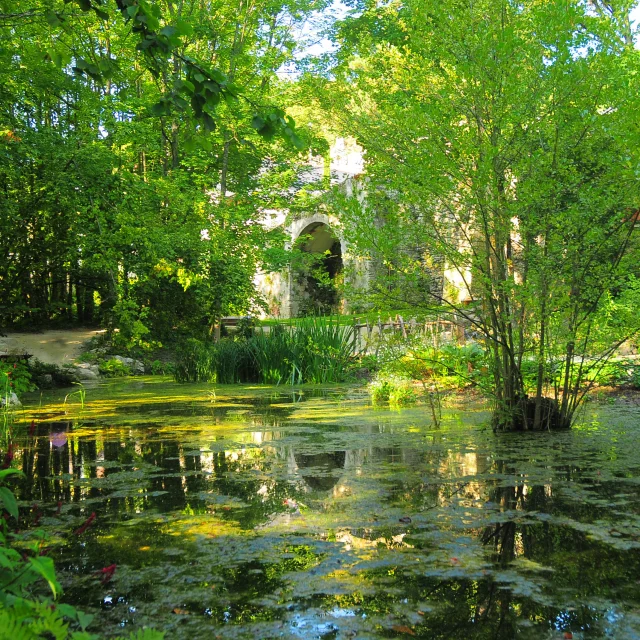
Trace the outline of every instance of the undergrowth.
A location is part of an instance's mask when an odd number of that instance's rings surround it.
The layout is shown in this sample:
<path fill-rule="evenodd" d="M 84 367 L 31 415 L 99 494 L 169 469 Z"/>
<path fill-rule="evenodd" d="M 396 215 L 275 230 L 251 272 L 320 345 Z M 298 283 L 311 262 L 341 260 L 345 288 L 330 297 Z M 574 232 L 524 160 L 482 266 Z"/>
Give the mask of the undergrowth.
<path fill-rule="evenodd" d="M 297 321 L 295 328 L 279 325 L 272 327 L 268 333 L 258 329 L 253 335 L 222 339 L 216 343 L 190 339 L 179 349 L 174 378 L 180 382 L 215 382 L 221 384 L 256 382 L 267 384 L 290 384 L 343 382 L 350 379 L 356 356 L 356 334 L 353 327 L 342 325 L 335 318 L 305 318 Z"/>

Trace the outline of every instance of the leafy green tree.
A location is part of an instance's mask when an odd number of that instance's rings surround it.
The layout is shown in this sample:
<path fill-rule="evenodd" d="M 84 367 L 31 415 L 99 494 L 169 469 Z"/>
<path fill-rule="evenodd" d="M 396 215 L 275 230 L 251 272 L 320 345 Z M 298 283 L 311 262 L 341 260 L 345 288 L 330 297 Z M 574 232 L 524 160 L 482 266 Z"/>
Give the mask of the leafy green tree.
<path fill-rule="evenodd" d="M 335 31 L 340 48 L 333 78 L 307 81 L 367 150 L 366 205 L 351 202 L 342 213 L 347 229 L 363 253 L 381 258 L 391 276 L 385 279 L 383 290 L 392 300 L 443 309 L 478 333 L 491 356 L 496 428 L 519 430 L 569 426 L 585 391 L 584 376 L 602 363 L 627 336 L 637 330 L 637 320 L 606 335 L 599 323 L 612 296 L 626 287 L 628 267 L 638 256 L 632 249 L 638 209 L 638 130 L 636 124 L 638 54 L 629 43 L 628 4 L 590 6 L 577 0 L 536 1 L 484 0 L 473 2 L 413 0 L 383 4 L 363 2 Z M 523 369 L 536 366 L 533 382 L 525 380 Z M 445 287 L 436 275 L 445 271 Z"/>
<path fill-rule="evenodd" d="M 282 109 L 287 99 L 287 82 L 279 79 L 278 70 L 293 59 L 298 45 L 294 30 L 320 5 L 304 0 L 220 3 L 189 0 L 150 2 L 20 2 L 0 4 L 0 182 L 0 256 L 0 320 L 1 324 L 108 323 L 134 343 L 174 336 L 176 328 L 208 327 L 219 314 L 248 311 L 255 302 L 253 268 L 263 260 L 272 238 L 257 225 L 264 211 L 289 201 L 302 146 L 313 139 L 313 131 L 296 132 Z M 202 241 L 202 230 L 208 230 L 210 241 Z"/>

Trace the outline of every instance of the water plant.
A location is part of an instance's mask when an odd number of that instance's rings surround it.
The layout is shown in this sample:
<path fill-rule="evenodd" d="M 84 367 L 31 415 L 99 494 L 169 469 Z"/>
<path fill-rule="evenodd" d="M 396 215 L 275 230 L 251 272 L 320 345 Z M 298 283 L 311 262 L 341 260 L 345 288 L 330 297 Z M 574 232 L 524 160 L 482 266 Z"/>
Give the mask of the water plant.
<path fill-rule="evenodd" d="M 99 369 L 101 374 L 106 377 L 123 377 L 131 375 L 131 369 L 121 361 L 116 358 L 111 358 L 100 364 Z"/>
<path fill-rule="evenodd" d="M 248 338 L 224 338 L 215 343 L 209 343 L 193 339 L 188 340 L 180 350 L 174 378 L 180 382 L 202 381 L 229 384 L 241 382 L 260 382 L 266 384 L 316 384 L 342 382 L 348 379 L 357 353 L 356 333 L 353 327 L 340 324 L 337 318 L 311 317 L 298 320 L 294 325 L 276 324 L 267 331 L 258 331 Z"/>
<path fill-rule="evenodd" d="M 10 479 L 22 476 L 22 472 L 10 466 L 12 459 L 11 447 L 5 457 L 0 474 L 0 563 L 2 569 L 0 576 L 0 637 L 29 640 L 39 638 L 54 638 L 58 640 L 97 640 L 98 636 L 86 631 L 94 618 L 73 606 L 57 601 L 63 592 L 57 578 L 53 560 L 47 554 L 47 536 L 39 527 L 20 532 L 21 520 L 17 501 L 9 483 Z M 127 635 L 127 640 L 162 640 L 165 634 L 149 629 Z M 49 593 L 43 592 L 42 585 L 47 585 Z"/>
<path fill-rule="evenodd" d="M 66 405 L 67 401 L 70 397 L 77 397 L 81 405 L 81 408 L 84 410 L 85 404 L 86 391 L 82 383 L 74 382 L 72 384 L 79 386 L 77 390 L 69 393 L 65 396 L 63 405 Z"/>
<path fill-rule="evenodd" d="M 369 385 L 369 392 L 373 403 L 376 404 L 387 402 L 392 406 L 398 407 L 413 404 L 417 401 L 417 395 L 413 386 L 412 381 L 408 377 L 390 373 L 380 372 L 375 377 Z"/>

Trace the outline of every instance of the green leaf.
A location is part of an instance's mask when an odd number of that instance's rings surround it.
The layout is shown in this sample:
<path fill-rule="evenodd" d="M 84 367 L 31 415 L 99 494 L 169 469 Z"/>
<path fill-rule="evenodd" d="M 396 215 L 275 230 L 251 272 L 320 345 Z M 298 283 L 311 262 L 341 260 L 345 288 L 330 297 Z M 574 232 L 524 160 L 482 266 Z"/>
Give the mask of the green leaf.
<path fill-rule="evenodd" d="M 19 514 L 17 502 L 12 492 L 6 487 L 0 487 L 0 500 L 3 504 L 6 511 L 13 517 L 17 520 Z"/>
<path fill-rule="evenodd" d="M 6 469 L 0 470 L 0 480 L 2 480 L 6 477 L 10 475 L 18 475 L 23 476 L 24 474 L 18 469 L 13 468 L 10 468 Z"/>
<path fill-rule="evenodd" d="M 53 27 L 58 27 L 63 23 L 64 19 L 60 15 L 53 11 L 50 10 L 45 13 L 45 18 L 48 24 Z"/>
<path fill-rule="evenodd" d="M 188 137 L 184 139 L 183 144 L 184 149 L 189 153 L 194 151 L 196 147 L 196 143 L 194 138 L 192 137 Z"/>
<path fill-rule="evenodd" d="M 192 94 L 195 90 L 195 85 L 190 81 L 186 79 L 182 81 L 183 88 L 186 88 Z"/>
<path fill-rule="evenodd" d="M 216 128 L 216 124 L 214 119 L 207 113 L 203 113 L 202 119 L 203 117 L 204 126 L 206 131 L 212 131 Z"/>
<path fill-rule="evenodd" d="M 160 22 L 155 16 L 148 13 L 146 16 L 146 21 L 147 27 L 150 31 L 154 31 L 158 30 L 160 26 Z M 137 19 L 140 20 L 142 16 L 139 15 Z"/>
<path fill-rule="evenodd" d="M 190 23 L 182 19 L 179 19 L 176 24 L 176 30 L 178 35 L 183 36 L 189 36 L 193 34 L 193 28 Z"/>
<path fill-rule="evenodd" d="M 213 69 L 210 74 L 210 77 L 215 81 L 220 84 L 222 84 L 226 83 L 227 79 L 227 77 L 224 73 L 217 69 Z"/>
<path fill-rule="evenodd" d="M 131 18 L 135 17 L 139 10 L 139 5 L 134 5 L 127 7 L 126 12 L 130 18 Z"/>
<path fill-rule="evenodd" d="M 252 120 L 251 124 L 256 130 L 260 131 L 265 125 L 265 120 L 261 117 L 257 115 L 255 115 Z"/>
<path fill-rule="evenodd" d="M 69 619 L 76 620 L 77 616 L 77 610 L 71 605 L 62 603 L 56 606 L 58 612 Z"/>
<path fill-rule="evenodd" d="M 61 592 L 61 588 L 56 578 L 54 564 L 51 558 L 45 556 L 29 557 L 29 562 L 34 570 L 43 578 L 46 580 L 53 594 L 56 599 Z"/>
<path fill-rule="evenodd" d="M 169 25 L 162 28 L 159 33 L 170 38 L 175 35 L 178 34 L 178 30 L 176 27 L 172 26 Z"/>
<path fill-rule="evenodd" d="M 58 51 L 50 49 L 47 53 L 48 53 L 49 58 L 56 67 L 61 68 L 62 68 L 62 56 Z"/>
<path fill-rule="evenodd" d="M 151 111 L 154 115 L 158 116 L 169 115 L 170 113 L 170 109 L 169 105 L 166 100 L 162 99 L 151 107 Z"/>
<path fill-rule="evenodd" d="M 91 614 L 87 614 L 81 611 L 76 611 L 77 618 L 79 626 L 83 631 L 90 625 L 93 620 L 95 616 Z"/>
<path fill-rule="evenodd" d="M 189 104 L 189 102 L 180 96 L 178 95 L 177 95 L 172 98 L 172 102 L 179 110 L 183 110 L 186 109 Z"/>

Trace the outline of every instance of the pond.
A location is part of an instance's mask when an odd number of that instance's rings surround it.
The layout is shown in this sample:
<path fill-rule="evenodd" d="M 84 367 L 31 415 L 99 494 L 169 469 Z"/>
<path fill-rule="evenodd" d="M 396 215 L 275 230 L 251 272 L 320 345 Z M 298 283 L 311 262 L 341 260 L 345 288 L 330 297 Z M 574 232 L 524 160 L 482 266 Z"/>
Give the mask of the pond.
<path fill-rule="evenodd" d="M 449 406 L 439 429 L 432 427 L 427 409 L 371 408 L 364 390 L 345 387 L 315 388 L 215 387 L 178 385 L 156 378 L 108 383 L 87 391 L 83 408 L 78 395 L 66 398 L 59 392 L 31 398 L 21 419 L 35 423 L 18 443 L 17 459 L 28 478 L 20 490 L 21 505 L 49 534 L 48 545 L 65 591 L 63 600 L 97 615 L 91 630 L 107 637 L 146 626 L 167 631 L 167 638 L 576 638 L 640 638 L 640 407 L 632 404 L 586 405 L 579 427 L 560 433 L 494 435 L 480 406 L 471 402 Z"/>

